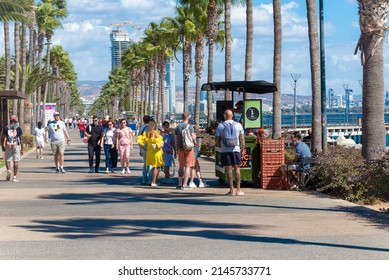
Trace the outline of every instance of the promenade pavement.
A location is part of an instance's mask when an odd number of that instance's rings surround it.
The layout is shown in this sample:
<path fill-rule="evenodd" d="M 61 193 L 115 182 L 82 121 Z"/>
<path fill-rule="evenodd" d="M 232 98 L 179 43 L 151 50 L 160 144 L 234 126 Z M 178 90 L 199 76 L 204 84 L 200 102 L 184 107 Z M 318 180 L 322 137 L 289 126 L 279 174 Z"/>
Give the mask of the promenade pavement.
<path fill-rule="evenodd" d="M 203 176 L 209 187 L 181 191 L 172 186 L 162 186 L 155 188 L 140 185 L 142 163 L 136 144 L 131 159 L 131 174 L 88 174 L 87 147 L 79 138 L 77 130 L 70 130 L 71 145 L 66 148 L 65 164 L 66 174 L 56 174 L 51 153 L 46 146 L 44 159 L 35 159 L 35 152 L 28 153 L 20 163 L 19 182 L 6 182 L 4 170 L 0 175 L 0 259 L 31 260 L 60 259 L 93 259 L 244 259 L 305 260 L 333 259 L 340 260 L 369 259 L 389 259 L 389 216 L 342 200 L 330 198 L 314 192 L 298 192 L 244 188 L 245 196 L 225 196 L 227 186 L 220 186 L 214 174 L 214 160 L 203 158 L 199 159 Z M 101 172 L 105 170 L 104 159 L 102 155 Z"/>

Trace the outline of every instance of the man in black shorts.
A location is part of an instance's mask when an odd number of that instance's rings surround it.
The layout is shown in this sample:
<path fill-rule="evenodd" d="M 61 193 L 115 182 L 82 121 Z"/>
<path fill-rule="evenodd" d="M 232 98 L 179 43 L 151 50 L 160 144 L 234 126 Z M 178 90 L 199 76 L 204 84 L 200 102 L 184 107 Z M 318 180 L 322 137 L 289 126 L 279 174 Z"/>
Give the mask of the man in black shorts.
<path fill-rule="evenodd" d="M 245 195 L 240 189 L 240 172 L 241 156 L 244 151 L 245 143 L 244 135 L 244 131 L 242 125 L 238 122 L 233 121 L 233 114 L 232 110 L 227 109 L 224 113 L 224 117 L 225 121 L 218 126 L 216 132 L 215 142 L 216 146 L 221 148 L 221 165 L 224 166 L 227 173 L 227 179 L 228 177 L 230 191 L 225 195 Z M 234 137 L 236 141 L 234 146 L 228 146 L 225 142 L 225 136 L 224 129 L 232 125 L 235 133 Z M 236 192 L 234 192 L 234 179 L 232 175 L 232 167 L 234 167 L 235 172 Z"/>

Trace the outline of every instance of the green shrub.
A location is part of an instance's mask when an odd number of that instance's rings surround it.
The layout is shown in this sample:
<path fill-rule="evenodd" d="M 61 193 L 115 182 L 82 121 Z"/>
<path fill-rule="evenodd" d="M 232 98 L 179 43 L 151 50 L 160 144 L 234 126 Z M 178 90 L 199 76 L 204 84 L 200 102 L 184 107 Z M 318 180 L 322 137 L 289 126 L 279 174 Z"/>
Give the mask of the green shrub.
<path fill-rule="evenodd" d="M 34 147 L 35 145 L 35 139 L 34 135 L 28 134 L 23 134 L 22 137 L 22 142 L 24 143 L 25 147 Z"/>
<path fill-rule="evenodd" d="M 198 133 L 197 136 L 199 137 L 203 137 L 202 139 L 202 143 L 200 153 L 201 155 L 210 156 L 214 156 L 215 154 L 215 137 L 209 134 L 205 133 Z"/>
<path fill-rule="evenodd" d="M 295 149 L 293 148 L 288 148 L 286 149 L 285 150 L 285 163 L 292 163 L 295 157 Z"/>
<path fill-rule="evenodd" d="M 353 148 L 346 148 L 338 146 L 329 148 L 327 152 L 320 155 L 317 163 L 313 170 L 314 175 L 315 187 L 317 190 L 331 195 L 343 199 L 356 202 L 368 198 L 368 182 L 362 178 L 366 178 L 366 169 L 364 164 L 364 160 L 361 154 L 361 151 Z"/>

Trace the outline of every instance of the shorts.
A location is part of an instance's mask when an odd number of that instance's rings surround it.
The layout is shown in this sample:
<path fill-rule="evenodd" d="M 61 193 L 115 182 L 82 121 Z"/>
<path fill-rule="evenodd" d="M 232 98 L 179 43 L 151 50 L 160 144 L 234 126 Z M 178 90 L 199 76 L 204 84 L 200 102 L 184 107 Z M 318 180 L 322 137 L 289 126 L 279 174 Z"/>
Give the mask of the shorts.
<path fill-rule="evenodd" d="M 292 171 L 300 171 L 302 170 L 302 166 L 298 164 L 288 163 L 290 164 L 285 164 L 285 170 Z"/>
<path fill-rule="evenodd" d="M 164 152 L 163 156 L 164 166 L 167 167 L 171 167 L 172 165 L 173 158 L 173 154 L 171 152 L 170 154 L 168 153 L 165 154 Z"/>
<path fill-rule="evenodd" d="M 195 158 L 199 158 L 200 156 L 200 148 L 197 146 L 195 146 L 194 149 L 194 156 Z"/>
<path fill-rule="evenodd" d="M 240 166 L 241 164 L 241 156 L 240 152 L 228 152 L 224 153 L 221 153 L 221 165 L 224 166 Z"/>
<path fill-rule="evenodd" d="M 63 154 L 65 151 L 65 142 L 55 142 L 53 143 L 52 141 L 51 146 L 51 148 L 54 155 L 57 154 Z"/>
<path fill-rule="evenodd" d="M 6 148 L 5 151 L 5 161 L 8 162 L 12 162 L 12 161 L 16 162 L 21 160 L 21 147 L 19 146 L 15 149 L 10 149 Z"/>
<path fill-rule="evenodd" d="M 192 150 L 178 150 L 178 154 L 179 166 L 182 167 L 194 168 L 195 164 L 194 151 L 194 149 L 190 149 Z"/>

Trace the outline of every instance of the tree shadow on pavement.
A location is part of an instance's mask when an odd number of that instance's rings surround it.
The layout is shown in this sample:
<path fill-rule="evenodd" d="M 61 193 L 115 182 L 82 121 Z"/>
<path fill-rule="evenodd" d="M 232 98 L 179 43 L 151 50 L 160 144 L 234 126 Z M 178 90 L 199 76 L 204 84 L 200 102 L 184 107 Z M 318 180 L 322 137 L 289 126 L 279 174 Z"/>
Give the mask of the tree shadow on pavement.
<path fill-rule="evenodd" d="M 58 238 L 74 240 L 79 239 L 103 238 L 140 237 L 144 238 L 147 237 L 154 238 L 161 235 L 172 236 L 193 237 L 217 240 L 226 240 L 240 242 L 271 243 L 276 244 L 295 245 L 316 246 L 371 251 L 375 251 L 389 253 L 389 248 L 380 248 L 343 244 L 338 244 L 321 242 L 303 241 L 296 239 L 265 236 L 260 235 L 261 228 L 248 225 L 229 223 L 219 223 L 189 220 L 168 219 L 164 220 L 146 219 L 113 219 L 91 218 L 75 218 L 77 219 L 55 220 L 37 220 L 31 221 L 37 225 L 26 225 L 18 226 L 35 232 L 56 233 Z"/>

